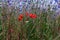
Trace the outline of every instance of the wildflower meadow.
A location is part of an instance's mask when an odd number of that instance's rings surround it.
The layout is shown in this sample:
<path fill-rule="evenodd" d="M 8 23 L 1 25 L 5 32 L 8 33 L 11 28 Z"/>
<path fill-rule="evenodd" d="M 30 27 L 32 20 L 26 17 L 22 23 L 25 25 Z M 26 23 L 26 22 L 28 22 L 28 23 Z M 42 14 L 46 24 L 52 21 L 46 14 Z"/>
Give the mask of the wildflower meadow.
<path fill-rule="evenodd" d="M 2 5 L 1 3 L 2 6 L 0 8 L 0 40 L 60 40 L 60 1 L 58 0 L 2 0 Z"/>

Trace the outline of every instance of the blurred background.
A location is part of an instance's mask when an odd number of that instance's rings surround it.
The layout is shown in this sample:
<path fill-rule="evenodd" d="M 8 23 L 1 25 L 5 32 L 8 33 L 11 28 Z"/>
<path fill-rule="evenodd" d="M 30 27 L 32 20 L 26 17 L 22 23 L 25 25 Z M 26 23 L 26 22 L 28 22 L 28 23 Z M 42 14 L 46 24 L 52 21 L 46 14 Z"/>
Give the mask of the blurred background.
<path fill-rule="evenodd" d="M 60 0 L 0 0 L 0 40 L 60 40 Z"/>

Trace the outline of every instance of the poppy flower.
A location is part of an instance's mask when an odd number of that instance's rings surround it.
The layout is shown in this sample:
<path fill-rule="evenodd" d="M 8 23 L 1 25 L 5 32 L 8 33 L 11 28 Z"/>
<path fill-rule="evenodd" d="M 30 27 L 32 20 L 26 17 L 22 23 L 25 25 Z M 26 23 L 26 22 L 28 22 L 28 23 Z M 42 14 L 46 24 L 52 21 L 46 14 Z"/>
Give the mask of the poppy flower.
<path fill-rule="evenodd" d="M 30 16 L 29 14 L 30 18 L 34 19 L 38 17 L 37 16 L 36 14 L 30 14 Z"/>
<path fill-rule="evenodd" d="M 18 19 L 20 22 L 23 18 L 23 14 L 20 14 L 18 18 Z"/>
<path fill-rule="evenodd" d="M 21 21 L 22 19 L 23 18 L 19 17 L 18 20 Z"/>
<path fill-rule="evenodd" d="M 30 16 L 31 19 L 33 15 L 33 14 L 28 15 Z"/>
<path fill-rule="evenodd" d="M 20 14 L 19 17 L 23 18 L 23 14 Z"/>
<path fill-rule="evenodd" d="M 32 18 L 37 18 L 37 15 L 35 14 L 33 14 Z"/>

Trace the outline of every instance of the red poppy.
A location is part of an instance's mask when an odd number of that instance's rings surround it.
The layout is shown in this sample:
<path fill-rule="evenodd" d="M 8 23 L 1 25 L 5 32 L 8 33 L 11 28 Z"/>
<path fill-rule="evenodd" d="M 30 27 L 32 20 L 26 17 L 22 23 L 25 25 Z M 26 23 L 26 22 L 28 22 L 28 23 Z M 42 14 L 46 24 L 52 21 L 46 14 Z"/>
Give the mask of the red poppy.
<path fill-rule="evenodd" d="M 31 14 L 29 15 L 31 19 L 32 17 L 33 19 L 37 18 L 37 15 L 35 14 Z"/>
<path fill-rule="evenodd" d="M 20 22 L 23 18 L 23 14 L 20 14 L 18 18 L 18 19 Z"/>
<path fill-rule="evenodd" d="M 18 20 L 21 21 L 22 19 L 23 18 L 19 17 Z"/>
<path fill-rule="evenodd" d="M 37 15 L 35 14 L 34 13 L 32 18 L 37 18 Z"/>
<path fill-rule="evenodd" d="M 23 14 L 20 14 L 19 17 L 23 18 Z"/>
<path fill-rule="evenodd" d="M 28 15 L 30 16 L 31 19 L 33 15 L 33 14 Z"/>

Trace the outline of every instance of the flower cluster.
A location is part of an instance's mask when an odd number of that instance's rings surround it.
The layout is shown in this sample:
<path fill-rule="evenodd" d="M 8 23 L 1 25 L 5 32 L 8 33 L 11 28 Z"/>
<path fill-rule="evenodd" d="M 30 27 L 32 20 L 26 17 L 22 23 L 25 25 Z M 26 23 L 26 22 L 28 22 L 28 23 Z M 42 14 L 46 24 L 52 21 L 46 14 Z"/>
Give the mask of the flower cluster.
<path fill-rule="evenodd" d="M 35 14 L 26 12 L 25 14 L 27 18 L 28 16 L 33 19 L 37 18 L 37 15 Z M 21 21 L 23 19 L 24 15 L 22 14 L 21 13 L 18 17 L 18 20 Z"/>
<path fill-rule="evenodd" d="M 38 7 L 36 8 L 40 8 L 40 10 L 45 9 L 49 8 L 48 7 L 49 4 L 52 10 L 60 9 L 58 8 L 60 8 L 60 2 L 57 0 L 7 0 L 9 6 L 15 6 L 15 8 L 19 8 L 21 13 L 23 12 L 23 7 L 27 10 L 25 11 L 29 11 L 32 7 L 34 8 Z"/>
<path fill-rule="evenodd" d="M 18 18 L 18 19 L 20 22 L 23 18 L 23 14 L 20 14 Z"/>
<path fill-rule="evenodd" d="M 30 14 L 30 16 L 29 14 L 30 18 L 34 19 L 38 17 L 37 16 L 36 14 Z"/>
<path fill-rule="evenodd" d="M 14 4 L 15 0 L 7 0 L 7 5 L 10 6 L 14 6 Z"/>

